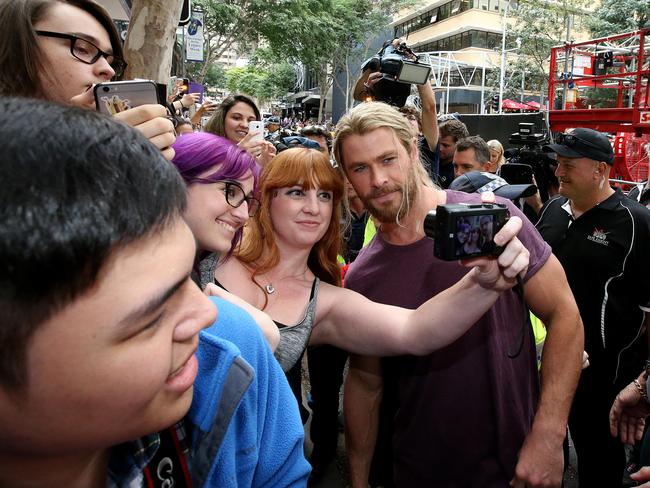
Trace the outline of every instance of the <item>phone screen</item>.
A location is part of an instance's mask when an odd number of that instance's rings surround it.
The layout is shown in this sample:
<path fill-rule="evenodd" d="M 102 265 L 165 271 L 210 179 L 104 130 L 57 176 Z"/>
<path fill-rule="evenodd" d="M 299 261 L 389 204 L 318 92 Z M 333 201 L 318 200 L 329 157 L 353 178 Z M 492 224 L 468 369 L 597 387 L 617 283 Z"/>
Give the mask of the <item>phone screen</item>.
<path fill-rule="evenodd" d="M 108 82 L 97 84 L 94 88 L 95 101 L 97 110 L 108 115 L 113 115 L 138 106 L 146 104 L 159 104 L 157 88 L 154 82 L 146 80 L 139 81 Z"/>

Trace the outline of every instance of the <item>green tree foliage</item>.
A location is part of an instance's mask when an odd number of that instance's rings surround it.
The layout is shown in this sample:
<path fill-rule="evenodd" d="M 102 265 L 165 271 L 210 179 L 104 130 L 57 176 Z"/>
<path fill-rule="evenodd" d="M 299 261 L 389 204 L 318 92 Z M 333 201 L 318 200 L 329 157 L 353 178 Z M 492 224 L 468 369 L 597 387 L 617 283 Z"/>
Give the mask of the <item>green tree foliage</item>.
<path fill-rule="evenodd" d="M 212 63 L 207 70 L 203 82 L 206 85 L 215 88 L 224 88 L 226 81 L 226 77 L 224 68 L 220 64 L 216 63 Z"/>
<path fill-rule="evenodd" d="M 274 22 L 263 26 L 262 33 L 269 43 L 272 50 L 278 57 L 302 64 L 316 77 L 320 89 L 322 114 L 322 103 L 336 75 L 344 69 L 352 52 L 363 48 L 365 42 L 389 25 L 392 13 L 415 2 L 411 0 L 294 0 L 289 11 L 278 10 L 273 14 Z"/>
<path fill-rule="evenodd" d="M 592 0 L 558 0 L 554 2 L 543 0 L 520 0 L 516 3 L 512 1 L 507 13 L 508 23 L 506 41 L 506 49 L 512 53 L 507 57 L 503 99 L 521 100 L 521 83 L 523 77 L 524 85 L 524 92 L 542 95 L 546 93 L 548 74 L 548 64 L 551 48 L 561 44 L 575 35 L 575 21 L 588 13 L 586 7 Z M 499 94 L 500 67 L 496 66 L 486 78 L 486 83 L 490 95 Z"/>
<path fill-rule="evenodd" d="M 650 27 L 650 0 L 604 0 L 601 7 L 597 10 L 594 17 L 590 18 L 588 23 L 592 36 L 596 38 L 633 31 L 645 27 Z"/>
<path fill-rule="evenodd" d="M 274 10 L 285 11 L 291 10 L 292 1 L 286 0 L 193 0 L 193 7 L 203 10 L 204 22 L 203 30 L 204 36 L 204 53 L 205 59 L 203 63 L 187 63 L 186 70 L 189 76 L 199 83 L 203 83 L 207 74 L 218 58 L 227 50 L 236 45 L 242 50 L 248 51 L 250 47 L 258 44 L 263 29 L 267 24 L 275 22 Z"/>
<path fill-rule="evenodd" d="M 514 42 L 518 37 L 521 41 L 521 48 L 518 53 L 526 57 L 541 70 L 546 70 L 551 47 L 562 44 L 565 40 L 573 38 L 575 26 L 575 19 L 587 13 L 586 7 L 592 0 L 559 0 L 552 2 L 537 0 L 520 0 L 516 8 L 510 9 L 510 15 L 516 20 L 516 24 L 508 29 L 508 37 L 507 48 L 514 48 Z"/>
<path fill-rule="evenodd" d="M 293 67 L 288 62 L 275 62 L 270 49 L 258 49 L 251 58 L 249 65 L 239 68 L 233 68 L 226 71 L 226 87 L 229 91 L 245 93 L 255 97 L 262 103 L 285 95 L 295 87 L 296 77 Z"/>

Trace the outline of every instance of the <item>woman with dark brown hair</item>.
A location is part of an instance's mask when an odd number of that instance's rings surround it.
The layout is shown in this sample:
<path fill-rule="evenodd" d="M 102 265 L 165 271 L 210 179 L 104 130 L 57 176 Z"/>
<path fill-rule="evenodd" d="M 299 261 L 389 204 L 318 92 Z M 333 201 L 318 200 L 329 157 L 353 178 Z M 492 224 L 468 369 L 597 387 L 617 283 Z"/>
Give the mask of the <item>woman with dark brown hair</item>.
<path fill-rule="evenodd" d="M 0 95 L 38 98 L 90 109 L 95 109 L 93 87 L 97 83 L 120 79 L 126 65 L 119 35 L 110 17 L 103 7 L 90 0 L 0 0 Z M 174 151 L 170 148 L 175 139 L 173 124 L 166 119 L 167 111 L 162 105 L 143 105 L 115 115 L 116 118 L 138 129 L 171 160 Z"/>
<path fill-rule="evenodd" d="M 225 98 L 215 111 L 205 127 L 205 131 L 229 139 L 245 150 L 258 161 L 260 165 L 264 166 L 275 156 L 276 150 L 271 142 L 254 138 L 258 134 L 249 130 L 249 122 L 261 120 L 259 109 L 251 98 L 242 94 L 235 94 Z"/>

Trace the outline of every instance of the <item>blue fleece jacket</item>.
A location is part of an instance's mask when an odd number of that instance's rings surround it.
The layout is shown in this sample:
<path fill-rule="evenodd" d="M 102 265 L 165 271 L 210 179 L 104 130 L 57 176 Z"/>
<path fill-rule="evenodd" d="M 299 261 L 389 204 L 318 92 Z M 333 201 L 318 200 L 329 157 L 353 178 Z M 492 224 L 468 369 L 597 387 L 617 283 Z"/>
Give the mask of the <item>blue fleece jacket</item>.
<path fill-rule="evenodd" d="M 190 462 L 194 486 L 219 487 L 305 487 L 311 467 L 303 455 L 303 429 L 296 403 L 285 376 L 262 334 L 250 315 L 240 308 L 224 300 L 212 297 L 218 309 L 218 320 L 210 327 L 201 332 L 198 352 L 199 372 L 194 387 L 193 402 L 187 418 L 190 423 L 191 458 Z"/>

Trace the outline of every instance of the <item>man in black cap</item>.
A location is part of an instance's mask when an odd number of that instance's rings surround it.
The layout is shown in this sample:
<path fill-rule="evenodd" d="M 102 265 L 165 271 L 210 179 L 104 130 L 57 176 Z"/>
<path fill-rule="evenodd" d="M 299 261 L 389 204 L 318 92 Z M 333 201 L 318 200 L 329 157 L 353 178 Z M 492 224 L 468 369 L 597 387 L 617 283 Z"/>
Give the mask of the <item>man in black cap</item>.
<path fill-rule="evenodd" d="M 637 388 L 646 398 L 644 360 L 649 356 L 645 330 L 650 323 L 650 287 L 646 284 L 650 272 L 650 214 L 643 206 L 625 197 L 621 191 L 612 189 L 609 184 L 609 173 L 615 157 L 607 136 L 591 129 L 579 128 L 557 137 L 556 143 L 544 147 L 545 152 L 556 152 L 558 165 L 555 173 L 558 178 L 560 195 L 548 201 L 541 211 L 537 227 L 563 266 L 580 311 L 585 331 L 585 347 L 591 365 L 582 373 L 568 422 L 578 457 L 579 478 L 580 486 L 621 486 L 625 460 L 623 444 L 610 434 L 621 433 L 622 442 L 632 442 L 627 425 L 643 424 L 643 415 L 629 410 L 614 414 L 608 419 L 611 406 L 620 391 Z"/>
<path fill-rule="evenodd" d="M 281 152 L 289 147 L 283 142 L 283 138 L 291 136 L 292 134 L 288 132 L 283 130 L 280 125 L 280 120 L 278 116 L 271 116 L 266 119 L 266 134 L 264 138 L 268 141 L 274 144 L 277 152 Z"/>

